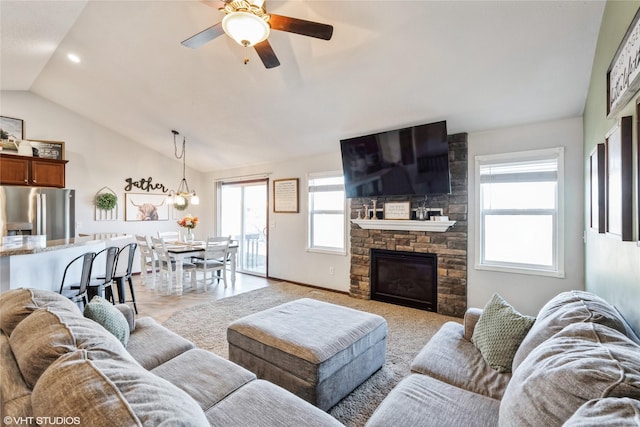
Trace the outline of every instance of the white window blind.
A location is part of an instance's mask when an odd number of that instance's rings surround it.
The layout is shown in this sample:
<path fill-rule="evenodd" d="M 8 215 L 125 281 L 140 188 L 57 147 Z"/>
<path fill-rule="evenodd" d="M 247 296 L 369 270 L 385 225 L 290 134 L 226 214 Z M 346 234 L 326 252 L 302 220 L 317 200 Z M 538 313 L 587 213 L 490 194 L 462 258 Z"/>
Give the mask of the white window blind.
<path fill-rule="evenodd" d="M 476 268 L 489 269 L 558 276 L 564 276 L 562 226 L 563 149 L 554 149 L 489 156 L 477 156 L 476 161 L 476 183 L 478 206 L 476 249 Z"/>
<path fill-rule="evenodd" d="M 341 172 L 319 173 L 309 174 L 308 179 L 309 208 L 308 235 L 308 249 L 313 251 L 334 252 L 344 254 L 346 250 L 345 239 L 345 203 L 344 180 Z"/>

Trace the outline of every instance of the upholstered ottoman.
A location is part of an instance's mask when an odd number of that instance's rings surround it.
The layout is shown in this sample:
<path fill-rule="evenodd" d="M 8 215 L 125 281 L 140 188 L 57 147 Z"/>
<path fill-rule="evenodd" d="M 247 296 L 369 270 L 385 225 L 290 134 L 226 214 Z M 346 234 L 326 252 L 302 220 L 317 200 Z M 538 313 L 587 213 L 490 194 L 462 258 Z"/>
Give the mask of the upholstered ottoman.
<path fill-rule="evenodd" d="M 329 409 L 379 369 L 385 363 L 387 327 L 386 320 L 380 316 L 332 304 L 306 298 L 290 302 L 240 319 L 230 324 L 227 331 L 230 360 L 252 371 L 259 377 L 277 384 L 324 410 Z"/>

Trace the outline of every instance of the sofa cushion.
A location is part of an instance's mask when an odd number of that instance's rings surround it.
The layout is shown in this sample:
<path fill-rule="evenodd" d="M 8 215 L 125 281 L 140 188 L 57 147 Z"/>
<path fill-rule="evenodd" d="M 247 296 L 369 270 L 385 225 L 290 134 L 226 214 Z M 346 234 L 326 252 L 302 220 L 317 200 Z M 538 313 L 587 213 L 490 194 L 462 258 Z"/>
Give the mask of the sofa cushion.
<path fill-rule="evenodd" d="M 0 327 L 9 337 L 17 325 L 34 311 L 40 308 L 52 307 L 58 310 L 64 310 L 79 313 L 77 305 L 67 298 L 59 294 L 53 292 L 36 289 L 30 289 L 23 288 L 6 291 L 0 294 Z"/>
<path fill-rule="evenodd" d="M 628 332 L 625 322 L 611 305 L 601 298 L 588 292 L 580 291 L 568 291 L 559 294 L 544 305 L 538 314 L 535 323 L 521 344 L 514 357 L 513 366 L 514 371 L 535 347 L 567 326 L 577 322 L 592 322 L 605 325 L 623 333 Z"/>
<path fill-rule="evenodd" d="M 320 427 L 324 426 L 331 427 L 343 426 L 336 419 L 286 390 L 267 381 L 261 380 L 253 380 L 205 412 L 211 426 L 238 427 L 271 427 L 275 426 L 282 427 Z"/>
<path fill-rule="evenodd" d="M 580 407 L 563 425 L 563 427 L 636 427 L 640 425 L 640 401 L 628 398 L 605 398 L 591 400 Z"/>
<path fill-rule="evenodd" d="M 126 347 L 130 334 L 130 329 L 129 324 L 123 313 L 117 309 L 114 305 L 99 296 L 94 296 L 88 304 L 86 304 L 83 312 L 84 316 L 98 323 L 111 333 Z"/>
<path fill-rule="evenodd" d="M 489 365 L 475 345 L 463 337 L 464 330 L 463 326 L 455 322 L 446 322 L 421 350 L 411 364 L 412 372 L 428 375 L 451 385 L 496 399 L 501 399 L 511 377 L 511 373 L 502 373 L 495 370 Z"/>
<path fill-rule="evenodd" d="M 497 426 L 500 401 L 464 390 L 424 375 L 412 374 L 404 379 L 390 392 L 367 422 L 366 427 L 413 426 L 436 427 L 449 426 Z"/>
<path fill-rule="evenodd" d="M 511 372 L 513 358 L 522 341 L 535 321 L 533 317 L 520 314 L 498 294 L 494 294 L 484 308 L 474 329 L 472 340 L 490 366 L 500 372 Z"/>
<path fill-rule="evenodd" d="M 200 406 L 205 411 L 212 407 L 247 383 L 256 379 L 255 374 L 231 362 L 205 350 L 199 349 L 191 349 L 181 354 L 152 370 L 153 374 L 165 379 L 189 394 Z"/>
<path fill-rule="evenodd" d="M 124 316 L 127 321 L 129 328 L 130 334 L 134 332 L 136 323 L 135 313 L 133 309 L 129 305 L 125 304 L 116 304 L 115 306 Z"/>
<path fill-rule="evenodd" d="M 1 401 L 0 413 L 4 416 L 16 417 L 17 418 L 31 415 L 31 390 L 26 384 L 11 350 L 8 337 L 4 333 L 0 332 L 0 403 Z"/>
<path fill-rule="evenodd" d="M 150 370 L 181 354 L 186 351 L 195 347 L 193 343 L 162 326 L 153 319 L 149 317 L 137 318 L 135 333 L 131 334 L 127 347 L 128 352 L 146 369 Z M 162 342 L 162 346 L 157 344 Z"/>
<path fill-rule="evenodd" d="M 168 382 L 143 369 L 129 357 L 116 356 L 106 359 L 99 357 L 94 359 L 95 352 L 91 350 L 78 350 L 61 357 L 45 371 L 33 390 L 32 399 L 34 417 L 46 417 L 55 414 L 62 414 L 70 420 L 79 420 L 78 424 L 96 427 L 127 426 L 209 426 L 208 422 L 198 404 L 185 393 Z"/>
<path fill-rule="evenodd" d="M 53 312 L 51 308 L 37 310 L 20 322 L 11 335 L 9 342 L 22 374 L 28 386 L 33 387 L 42 373 L 57 359 L 64 354 L 80 349 L 93 349 L 96 357 L 109 358 L 121 354 L 128 355 L 120 342 L 111 334 L 95 322 L 85 318 L 78 312 L 59 311 Z"/>
<path fill-rule="evenodd" d="M 570 325 L 534 349 L 515 371 L 502 399 L 500 410 L 500 425 L 504 427 L 518 425 L 541 426 L 559 425 L 570 418 L 575 411 L 586 402 L 592 399 L 611 397 L 625 397 L 640 398 L 640 347 L 620 332 L 599 324 L 587 322 Z"/>

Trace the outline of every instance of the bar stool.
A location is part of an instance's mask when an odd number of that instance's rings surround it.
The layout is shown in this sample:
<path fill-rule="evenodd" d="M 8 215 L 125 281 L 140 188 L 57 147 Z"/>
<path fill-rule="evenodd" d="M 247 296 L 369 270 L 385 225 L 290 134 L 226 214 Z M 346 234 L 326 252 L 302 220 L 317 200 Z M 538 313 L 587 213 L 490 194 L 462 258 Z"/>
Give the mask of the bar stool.
<path fill-rule="evenodd" d="M 88 252 L 77 257 L 70 262 L 69 262 L 64 271 L 59 291 L 60 294 L 65 296 L 77 304 L 81 302 L 85 305 L 89 302 L 88 292 L 88 288 L 91 278 L 91 272 L 93 263 L 96 253 L 92 252 Z M 73 274 L 75 275 L 81 266 L 81 270 L 79 276 L 79 280 L 74 282 L 66 286 L 67 282 Z"/>
<path fill-rule="evenodd" d="M 87 292 L 89 302 L 93 296 L 97 295 L 109 300 L 113 303 L 115 303 L 115 299 L 112 286 L 114 272 L 116 260 L 118 256 L 119 248 L 115 246 L 111 246 L 99 251 L 94 258 L 94 263 L 104 254 L 105 262 L 105 268 L 104 273 L 92 279 L 89 284 Z"/>
<path fill-rule="evenodd" d="M 120 249 L 116 262 L 113 280 L 116 283 L 119 303 L 132 302 L 136 314 L 138 314 L 132 278 L 132 269 L 135 252 L 137 247 L 137 243 L 131 243 Z M 126 301 L 125 294 L 125 288 L 124 284 L 125 280 L 128 281 L 131 297 L 131 301 Z M 119 265 L 121 269 L 124 259 L 124 255 L 127 255 L 126 270 L 118 269 Z"/>

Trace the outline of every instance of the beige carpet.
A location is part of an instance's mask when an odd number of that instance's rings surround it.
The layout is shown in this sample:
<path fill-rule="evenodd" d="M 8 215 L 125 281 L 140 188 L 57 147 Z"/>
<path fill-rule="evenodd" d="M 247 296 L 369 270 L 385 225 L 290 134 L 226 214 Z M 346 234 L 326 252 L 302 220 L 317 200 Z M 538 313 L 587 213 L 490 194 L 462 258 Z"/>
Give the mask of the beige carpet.
<path fill-rule="evenodd" d="M 228 359 L 228 349 L 226 339 L 226 328 L 229 323 L 238 318 L 293 300 L 306 297 L 333 303 L 381 315 L 387 320 L 389 328 L 386 359 L 386 363 L 382 368 L 329 411 L 331 415 L 347 426 L 363 426 L 382 400 L 399 381 L 410 373 L 409 365 L 422 347 L 445 321 L 460 321 L 460 319 L 448 317 L 425 311 L 379 302 L 355 299 L 343 294 L 281 282 L 268 287 L 201 305 L 178 311 L 165 322 L 165 326 L 192 341 L 199 347 L 206 349 Z"/>

